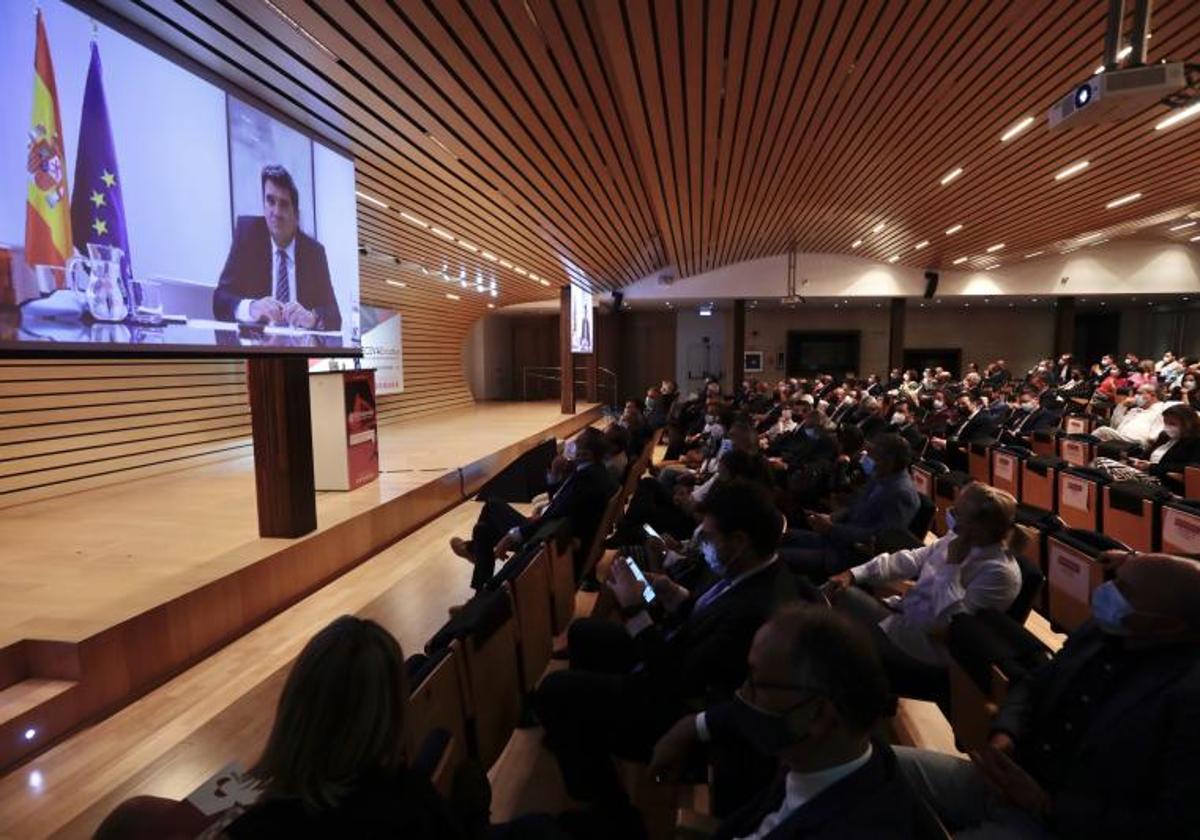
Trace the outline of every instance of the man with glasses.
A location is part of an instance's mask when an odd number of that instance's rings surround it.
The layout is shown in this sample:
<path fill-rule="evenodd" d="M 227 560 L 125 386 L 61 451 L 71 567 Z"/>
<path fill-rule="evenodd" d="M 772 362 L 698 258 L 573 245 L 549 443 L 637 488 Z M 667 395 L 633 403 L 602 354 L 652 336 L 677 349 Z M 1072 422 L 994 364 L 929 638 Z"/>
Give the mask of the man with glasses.
<path fill-rule="evenodd" d="M 798 605 L 784 608 L 757 633 L 749 655 L 749 676 L 733 701 L 681 719 L 656 745 L 651 768 L 664 779 L 675 777 L 694 752 L 697 742 L 719 742 L 738 737 L 759 753 L 777 758 L 783 768 L 774 783 L 717 829 L 715 839 L 783 840 L 789 838 L 913 838 L 921 807 L 909 789 L 888 746 L 869 737 L 877 722 L 896 711 L 879 658 L 865 630 L 834 610 Z"/>

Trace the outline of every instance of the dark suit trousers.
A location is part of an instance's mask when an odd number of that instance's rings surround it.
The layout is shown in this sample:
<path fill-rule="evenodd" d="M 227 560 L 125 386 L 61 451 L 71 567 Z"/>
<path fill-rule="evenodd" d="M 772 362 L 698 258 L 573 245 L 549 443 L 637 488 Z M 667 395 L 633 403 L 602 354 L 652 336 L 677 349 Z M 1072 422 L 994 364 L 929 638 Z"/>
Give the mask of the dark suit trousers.
<path fill-rule="evenodd" d="M 534 708 L 546 732 L 546 744 L 556 756 L 568 794 L 579 800 L 611 806 L 625 803 L 626 796 L 612 760 L 613 756 L 647 763 L 657 740 L 685 712 L 676 700 L 654 696 L 649 680 L 631 672 L 635 664 L 634 643 L 621 625 L 605 621 L 584 619 L 572 624 L 568 635 L 572 669 L 547 674 L 534 695 Z"/>
<path fill-rule="evenodd" d="M 502 537 L 513 528 L 527 524 L 530 520 L 506 502 L 490 500 L 485 503 L 472 533 L 471 549 L 474 559 L 474 570 L 471 583 L 472 588 L 479 589 L 485 586 L 492 578 L 495 564 L 494 549 Z"/>

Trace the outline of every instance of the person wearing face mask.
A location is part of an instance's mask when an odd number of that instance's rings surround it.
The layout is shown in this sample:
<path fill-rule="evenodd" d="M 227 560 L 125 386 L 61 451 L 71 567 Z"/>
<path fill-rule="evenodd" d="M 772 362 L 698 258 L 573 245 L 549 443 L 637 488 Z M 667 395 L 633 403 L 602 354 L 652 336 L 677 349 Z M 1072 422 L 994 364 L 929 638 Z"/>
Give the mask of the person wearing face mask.
<path fill-rule="evenodd" d="M 784 405 L 780 412 L 779 419 L 767 431 L 765 435 L 768 442 L 773 441 L 780 436 L 792 433 L 799 427 L 793 416 L 793 409 L 790 403 Z"/>
<path fill-rule="evenodd" d="M 1147 459 L 1132 459 L 1130 463 L 1133 468 L 1142 472 L 1151 480 L 1159 483 L 1176 492 L 1183 492 L 1182 475 L 1186 466 L 1200 463 L 1200 416 L 1195 409 L 1181 403 L 1167 407 L 1162 413 L 1163 431 L 1153 443 Z"/>
<path fill-rule="evenodd" d="M 942 461 L 952 468 L 965 470 L 967 458 L 967 447 L 972 443 L 993 441 L 996 437 L 997 425 L 995 418 L 983 409 L 981 401 L 969 393 L 963 392 L 956 400 L 958 415 L 954 425 L 949 427 L 947 437 L 931 437 L 929 444 L 934 452 L 926 456 Z"/>
<path fill-rule="evenodd" d="M 926 415 L 919 425 L 920 432 L 927 437 L 938 437 L 943 438 L 947 435 L 951 423 L 955 418 L 955 410 L 951 401 L 947 401 L 947 396 L 942 390 L 934 393 L 927 403 L 923 403 L 927 408 Z"/>
<path fill-rule="evenodd" d="M 922 435 L 914 421 L 914 408 L 907 400 L 897 399 L 891 411 L 886 432 L 900 435 L 908 442 L 914 454 L 922 453 L 927 439 Z"/>
<path fill-rule="evenodd" d="M 656 745 L 650 769 L 664 779 L 675 778 L 700 744 L 709 744 L 719 773 L 723 751 L 746 743 L 757 753 L 776 758 L 781 769 L 774 779 L 716 829 L 714 840 L 824 840 L 877 840 L 919 837 L 918 803 L 888 745 L 870 736 L 880 721 L 894 714 L 896 702 L 869 638 L 861 628 L 829 609 L 797 606 L 784 609 L 759 631 L 749 654 L 749 676 L 732 702 L 708 707 L 704 713 L 683 717 Z"/>
<path fill-rule="evenodd" d="M 990 743 L 965 759 L 931 751 L 896 748 L 898 761 L 919 793 L 934 806 L 946 827 L 958 837 L 975 836 L 1025 838 L 1193 838 L 1200 821 L 1200 699 L 1200 563 L 1178 557 L 1108 552 L 1100 560 L 1116 569 L 1115 576 L 1091 593 L 1092 620 L 1079 627 L 1049 662 L 1011 687 L 992 724 Z"/>
<path fill-rule="evenodd" d="M 590 426 L 564 446 L 564 455 L 575 463 L 573 471 L 561 485 L 540 517 L 527 517 L 505 502 L 492 499 L 486 502 L 473 529 L 471 541 L 456 537 L 450 540 L 451 552 L 475 565 L 471 585 L 476 590 L 484 588 L 492 578 L 495 562 L 518 548 L 535 534 L 543 522 L 554 519 L 565 519 L 569 522 L 571 534 L 584 545 L 589 545 L 602 519 L 610 498 L 618 490 L 603 462 L 609 448 L 602 431 Z"/>
<path fill-rule="evenodd" d="M 834 514 L 809 513 L 806 520 L 810 530 L 791 529 L 785 536 L 780 555 L 792 570 L 815 581 L 821 581 L 850 567 L 857 557 L 855 545 L 872 541 L 876 534 L 885 530 L 907 530 L 920 507 L 920 502 L 908 471 L 912 456 L 911 449 L 903 438 L 892 434 L 881 434 L 872 439 L 858 461 L 867 480 L 848 506 Z"/>
<path fill-rule="evenodd" d="M 1163 427 L 1162 414 L 1169 404 L 1159 400 L 1158 387 L 1154 385 L 1143 385 L 1136 390 L 1132 402 L 1119 422 L 1114 426 L 1102 426 L 1093 430 L 1092 434 L 1101 441 L 1113 441 L 1135 445 L 1145 448 L 1161 434 Z"/>
<path fill-rule="evenodd" d="M 1042 397 L 1032 390 L 1025 390 L 1019 396 L 1016 409 L 1004 425 L 1001 435 L 1001 441 L 1026 445 L 1031 435 L 1039 431 L 1047 431 L 1060 426 L 1062 415 L 1057 409 L 1058 401 L 1049 391 Z"/>
<path fill-rule="evenodd" d="M 946 511 L 948 533 L 927 547 L 884 554 L 830 578 L 826 590 L 836 607 L 848 612 L 871 629 L 894 691 L 899 695 L 938 701 L 948 699 L 948 655 L 942 641 L 953 617 L 986 609 L 1004 612 L 1011 606 L 1021 587 L 1021 572 L 1013 553 L 1021 547 L 1012 543 L 1020 532 L 1014 531 L 1016 501 L 1009 493 L 973 482 L 961 491 L 952 510 Z M 904 594 L 881 602 L 859 587 L 915 578 L 917 583 Z"/>
<path fill-rule="evenodd" d="M 622 624 L 598 618 L 573 621 L 567 634 L 570 669 L 547 674 L 533 696 L 533 706 L 545 729 L 545 742 L 557 759 L 568 793 L 577 800 L 622 808 L 627 800 L 610 756 L 646 762 L 656 741 L 686 710 L 690 703 L 728 699 L 745 678 L 747 653 L 756 632 L 777 608 L 800 597 L 799 583 L 775 557 L 783 520 L 764 489 L 746 481 L 735 480 L 715 486 L 698 510 L 702 517 L 698 538 L 702 555 L 712 574 L 707 588 L 688 591 L 665 576 L 646 573 L 655 594 L 655 614 L 644 600 L 643 588 L 621 558 L 614 562 L 609 586 L 620 609 Z M 807 590 L 804 597 L 815 602 L 819 595 Z"/>

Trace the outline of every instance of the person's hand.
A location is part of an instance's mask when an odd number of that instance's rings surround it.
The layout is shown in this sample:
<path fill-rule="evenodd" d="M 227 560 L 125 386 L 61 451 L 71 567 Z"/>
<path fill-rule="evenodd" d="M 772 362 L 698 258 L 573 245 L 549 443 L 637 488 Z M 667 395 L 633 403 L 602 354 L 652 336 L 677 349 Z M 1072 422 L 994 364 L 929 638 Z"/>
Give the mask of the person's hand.
<path fill-rule="evenodd" d="M 936 449 L 943 450 L 946 448 L 946 440 L 941 438 L 935 438 L 930 439 L 929 443 L 932 447 Z"/>
<path fill-rule="evenodd" d="M 667 548 L 665 542 L 661 538 L 651 537 L 647 537 L 644 544 L 645 549 L 648 555 L 659 564 L 665 555 Z"/>
<path fill-rule="evenodd" d="M 831 598 L 837 594 L 854 586 L 855 582 L 852 574 L 849 570 L 845 570 L 828 578 L 824 586 L 827 596 Z"/>
<path fill-rule="evenodd" d="M 988 742 L 990 746 L 1009 756 L 1015 755 L 1015 743 L 1012 738 L 1008 733 L 997 731 L 990 736 Z"/>
<path fill-rule="evenodd" d="M 1043 817 L 1049 813 L 1053 802 L 1050 796 L 1033 777 L 1004 752 L 989 745 L 969 754 L 971 760 L 981 771 L 989 783 L 999 791 L 1011 804 L 1036 816 Z"/>
<path fill-rule="evenodd" d="M 316 312 L 306 309 L 301 303 L 293 301 L 284 305 L 282 309 L 282 317 L 292 328 L 311 329 L 315 327 L 317 320 Z"/>
<path fill-rule="evenodd" d="M 830 515 L 821 513 L 810 513 L 808 516 L 808 522 L 811 529 L 815 532 L 822 535 L 827 534 L 832 530 L 833 524 Z"/>
<path fill-rule="evenodd" d="M 507 533 L 496 544 L 494 550 L 494 557 L 501 560 L 517 547 L 517 541 Z"/>
<path fill-rule="evenodd" d="M 647 579 L 654 591 L 657 599 L 668 612 L 675 612 L 692 596 L 689 590 L 673 581 L 666 575 L 655 573 L 646 573 Z"/>
<path fill-rule="evenodd" d="M 786 461 L 780 457 L 774 456 L 769 458 L 768 459 L 768 463 L 771 467 L 781 469 L 786 469 L 787 467 Z"/>
<path fill-rule="evenodd" d="M 649 767 L 653 778 L 658 782 L 677 782 L 688 765 L 688 760 L 698 740 L 694 715 L 687 715 L 671 727 L 658 741 L 654 747 Z"/>
<path fill-rule="evenodd" d="M 660 537 L 666 548 L 672 551 L 679 552 L 682 546 L 679 540 L 669 534 L 664 534 Z"/>
<path fill-rule="evenodd" d="M 625 609 L 644 604 L 643 591 L 642 586 L 634 576 L 623 557 L 617 557 L 612 566 L 611 575 L 607 583 L 619 605 Z"/>
<path fill-rule="evenodd" d="M 264 297 L 250 301 L 249 314 L 252 320 L 256 322 L 265 320 L 269 323 L 277 325 L 284 322 L 284 307 L 279 301 L 272 297 Z"/>
<path fill-rule="evenodd" d="M 1130 462 L 1135 469 L 1143 471 L 1147 470 L 1151 465 L 1149 461 L 1141 459 L 1133 458 Z"/>

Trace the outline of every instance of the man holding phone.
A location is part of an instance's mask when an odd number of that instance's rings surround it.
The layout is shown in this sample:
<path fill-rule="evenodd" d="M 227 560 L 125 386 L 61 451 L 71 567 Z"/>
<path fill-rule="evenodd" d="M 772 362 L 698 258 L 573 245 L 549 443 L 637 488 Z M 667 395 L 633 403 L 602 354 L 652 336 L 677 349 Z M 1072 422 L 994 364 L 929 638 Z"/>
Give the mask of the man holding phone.
<path fill-rule="evenodd" d="M 569 794 L 580 800 L 623 807 L 627 801 L 610 756 L 647 761 L 656 740 L 688 709 L 714 697 L 729 698 L 745 677 L 747 653 L 756 631 L 780 605 L 800 598 L 796 581 L 775 557 L 783 520 L 764 490 L 756 485 L 736 480 L 716 486 L 702 505 L 701 550 L 714 579 L 709 587 L 693 593 L 661 575 L 642 575 L 630 562 L 615 562 L 609 585 L 621 609 L 623 625 L 595 618 L 573 622 L 568 635 L 571 669 L 548 674 L 534 695 L 534 707 L 545 728 L 547 743 L 556 755 Z M 650 613 L 644 580 L 653 589 L 656 618 Z"/>

